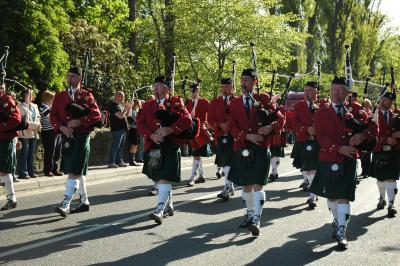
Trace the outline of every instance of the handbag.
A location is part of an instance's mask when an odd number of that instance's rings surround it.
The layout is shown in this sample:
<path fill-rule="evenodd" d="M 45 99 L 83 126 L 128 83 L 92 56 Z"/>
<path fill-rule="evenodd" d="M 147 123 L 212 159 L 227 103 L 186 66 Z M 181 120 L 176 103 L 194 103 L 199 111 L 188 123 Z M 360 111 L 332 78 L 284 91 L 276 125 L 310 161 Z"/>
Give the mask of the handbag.
<path fill-rule="evenodd" d="M 163 158 L 162 154 L 161 149 L 151 149 L 149 153 L 149 167 L 154 170 L 159 170 L 162 166 L 163 162 Z"/>
<path fill-rule="evenodd" d="M 335 183 L 337 183 L 341 182 L 344 178 L 344 164 L 342 163 L 333 163 L 329 165 L 330 167 L 330 176 L 331 180 Z"/>

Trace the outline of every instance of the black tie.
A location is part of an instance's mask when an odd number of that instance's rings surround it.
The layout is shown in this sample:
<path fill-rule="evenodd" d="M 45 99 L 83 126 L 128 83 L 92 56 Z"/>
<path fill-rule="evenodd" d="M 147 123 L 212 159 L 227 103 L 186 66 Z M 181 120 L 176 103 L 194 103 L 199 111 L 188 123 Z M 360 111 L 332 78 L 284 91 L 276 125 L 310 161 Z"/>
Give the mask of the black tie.
<path fill-rule="evenodd" d="M 343 105 L 339 104 L 340 105 L 336 105 L 337 110 L 337 114 L 340 120 L 344 119 L 343 118 L 342 113 L 342 109 Z"/>
<path fill-rule="evenodd" d="M 384 114 L 385 120 L 388 124 L 389 121 L 388 120 L 388 111 L 385 111 Z"/>
<path fill-rule="evenodd" d="M 250 97 L 248 96 L 245 97 L 246 102 L 245 103 L 245 108 L 248 115 L 250 112 Z"/>

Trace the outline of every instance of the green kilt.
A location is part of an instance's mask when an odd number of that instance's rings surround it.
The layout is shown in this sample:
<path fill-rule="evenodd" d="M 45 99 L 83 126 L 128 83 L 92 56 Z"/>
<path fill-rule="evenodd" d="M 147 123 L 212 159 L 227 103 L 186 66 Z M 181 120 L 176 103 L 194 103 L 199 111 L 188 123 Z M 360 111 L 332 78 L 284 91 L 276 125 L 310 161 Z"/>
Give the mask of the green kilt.
<path fill-rule="evenodd" d="M 0 141 L 0 172 L 6 173 L 8 174 L 13 172 L 16 165 L 16 151 L 15 144 L 13 139 L 9 140 L 6 140 Z"/>
<path fill-rule="evenodd" d="M 216 156 L 215 160 L 215 164 L 219 167 L 230 166 L 232 161 L 233 155 L 233 139 L 231 135 L 230 135 L 223 137 L 219 137 L 217 140 Z"/>
<path fill-rule="evenodd" d="M 241 151 L 235 151 L 233 155 L 232 163 L 231 168 L 229 172 L 228 179 L 238 186 L 257 185 L 265 185 L 267 184 L 270 166 L 271 156 L 270 152 L 268 148 L 261 147 L 256 145 L 250 147 L 254 152 L 254 164 L 250 167 L 243 167 L 241 163 Z"/>
<path fill-rule="evenodd" d="M 211 148 L 209 143 L 208 143 L 201 147 L 202 148 L 194 149 L 192 151 L 192 156 L 201 157 L 208 157 L 212 156 L 212 153 Z"/>
<path fill-rule="evenodd" d="M 293 160 L 292 164 L 296 169 L 300 169 L 303 167 L 302 156 L 301 152 L 304 147 L 304 142 L 300 142 L 296 141 L 294 144 L 291 155 L 291 157 Z"/>
<path fill-rule="evenodd" d="M 317 170 L 316 174 L 309 190 L 316 195 L 330 199 L 346 199 L 350 201 L 355 201 L 356 177 L 356 159 L 345 159 L 343 166 L 343 170 L 344 172 L 342 180 L 336 181 L 331 178 L 331 163 L 327 162 L 320 161 Z"/>
<path fill-rule="evenodd" d="M 304 143 L 303 142 L 300 150 L 302 165 L 301 170 L 304 171 L 308 171 L 315 170 L 318 168 L 319 160 L 319 154 L 320 146 L 318 142 L 314 140 L 309 140 Z"/>
<path fill-rule="evenodd" d="M 400 168 L 400 151 L 394 151 L 382 152 L 374 152 L 372 156 L 371 170 L 370 175 L 375 178 L 379 181 L 384 181 L 393 179 L 395 180 L 399 180 Z M 383 165 L 378 162 L 383 158 L 387 158 L 387 165 Z"/>
<path fill-rule="evenodd" d="M 146 175 L 151 179 L 156 182 L 160 180 L 166 180 L 172 182 L 181 182 L 181 154 L 180 147 L 168 139 L 166 139 L 160 146 L 153 144 L 152 148 L 144 152 L 144 163 L 142 173 Z M 149 164 L 150 158 L 150 150 L 157 147 L 157 148 L 161 148 L 162 160 L 161 166 L 157 169 L 151 168 Z"/>
<path fill-rule="evenodd" d="M 279 157 L 283 158 L 285 157 L 284 150 L 284 146 L 272 146 L 270 149 L 271 157 Z"/>
<path fill-rule="evenodd" d="M 63 141 L 62 151 L 61 169 L 65 174 L 82 175 L 87 175 L 89 157 L 90 155 L 90 134 L 84 134 L 82 135 L 74 136 L 73 138 L 69 138 L 68 141 L 64 138 Z"/>

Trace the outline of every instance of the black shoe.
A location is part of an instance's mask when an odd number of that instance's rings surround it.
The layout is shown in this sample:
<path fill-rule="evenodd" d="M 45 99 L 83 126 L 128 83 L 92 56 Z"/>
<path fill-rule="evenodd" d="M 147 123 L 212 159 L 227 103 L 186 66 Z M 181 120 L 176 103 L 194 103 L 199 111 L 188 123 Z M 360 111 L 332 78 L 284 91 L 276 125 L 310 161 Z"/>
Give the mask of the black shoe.
<path fill-rule="evenodd" d="M 80 203 L 78 207 L 76 208 L 72 208 L 74 209 L 70 210 L 70 214 L 77 213 L 85 212 L 89 211 L 90 207 L 90 205 L 88 204 Z"/>
<path fill-rule="evenodd" d="M 310 210 L 314 210 L 317 205 L 316 204 L 314 199 L 312 198 L 308 198 L 307 202 L 306 202 L 309 206 L 309 208 Z"/>
<path fill-rule="evenodd" d="M 51 172 L 55 175 L 53 176 L 62 176 L 63 174 L 63 173 L 57 170 Z"/>
<path fill-rule="evenodd" d="M 165 218 L 169 217 L 174 216 L 174 208 L 169 206 L 167 206 L 164 211 L 163 214 L 163 218 Z"/>
<path fill-rule="evenodd" d="M 161 225 L 163 220 L 163 216 L 162 212 L 158 212 L 156 209 L 156 211 L 150 214 L 149 217 L 150 219 L 155 221 L 156 223 L 160 225 L 160 223 Z"/>
<path fill-rule="evenodd" d="M 158 187 L 155 185 L 153 185 L 151 189 L 149 191 L 149 196 L 157 196 L 158 194 Z"/>
<path fill-rule="evenodd" d="M 217 197 L 225 201 L 227 201 L 231 198 L 230 197 L 234 195 L 234 190 L 233 185 L 231 188 L 227 186 L 225 186 L 221 192 L 217 195 Z"/>
<path fill-rule="evenodd" d="M 200 177 L 195 180 L 195 184 L 204 183 L 205 183 L 205 180 L 203 176 L 198 176 Z"/>
<path fill-rule="evenodd" d="M 128 164 L 131 166 L 142 166 L 136 162 L 136 161 L 132 161 Z"/>
<path fill-rule="evenodd" d="M 301 189 L 302 187 L 303 191 L 307 192 L 309 189 L 310 184 L 309 184 L 308 180 L 304 180 L 300 186 Z"/>
<path fill-rule="evenodd" d="M 377 206 L 377 210 L 381 210 L 384 209 L 385 205 L 386 207 L 386 202 L 384 198 L 380 198 L 378 203 Z"/>
<path fill-rule="evenodd" d="M 0 211 L 4 211 L 13 209 L 17 207 L 17 203 L 16 201 L 8 200 L 7 199 L 7 203 L 0 209 Z"/>
<path fill-rule="evenodd" d="M 248 227 L 249 231 L 253 234 L 251 235 L 258 237 L 260 233 L 260 222 L 258 217 L 254 217 L 250 223 Z"/>
<path fill-rule="evenodd" d="M 275 175 L 274 174 L 270 174 L 268 182 L 269 181 L 271 183 L 275 181 L 276 181 Z"/>
<path fill-rule="evenodd" d="M 219 172 L 217 172 L 216 175 L 217 178 L 220 179 L 222 178 L 222 174 Z"/>
<path fill-rule="evenodd" d="M 248 228 L 252 220 L 252 213 L 246 212 L 245 217 L 245 219 L 239 224 L 239 228 Z"/>
<path fill-rule="evenodd" d="M 55 208 L 55 212 L 59 214 L 61 215 L 59 216 L 66 217 L 67 217 L 70 211 L 69 208 L 63 206 L 59 206 Z"/>
<path fill-rule="evenodd" d="M 393 205 L 392 205 L 388 207 L 388 212 L 387 216 L 390 218 L 394 218 L 396 216 L 397 212 L 397 211 Z"/>
<path fill-rule="evenodd" d="M 144 160 L 140 159 L 138 160 L 134 160 L 138 163 L 144 163 Z"/>
<path fill-rule="evenodd" d="M 348 247 L 348 243 L 346 237 L 346 227 L 342 225 L 338 227 L 336 233 L 336 237 L 338 244 L 339 251 L 340 250 L 346 250 Z"/>

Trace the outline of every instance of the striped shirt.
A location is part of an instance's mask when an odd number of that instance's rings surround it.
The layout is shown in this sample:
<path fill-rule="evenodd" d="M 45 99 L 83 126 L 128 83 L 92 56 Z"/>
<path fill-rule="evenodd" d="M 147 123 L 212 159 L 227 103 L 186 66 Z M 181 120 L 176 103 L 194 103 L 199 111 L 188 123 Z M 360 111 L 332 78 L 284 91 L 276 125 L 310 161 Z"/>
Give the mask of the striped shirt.
<path fill-rule="evenodd" d="M 50 130 L 53 130 L 53 126 L 51 124 L 50 119 L 50 115 L 51 109 L 49 105 L 42 103 L 39 107 L 39 111 L 41 116 L 40 123 L 41 121 L 42 131 Z"/>

